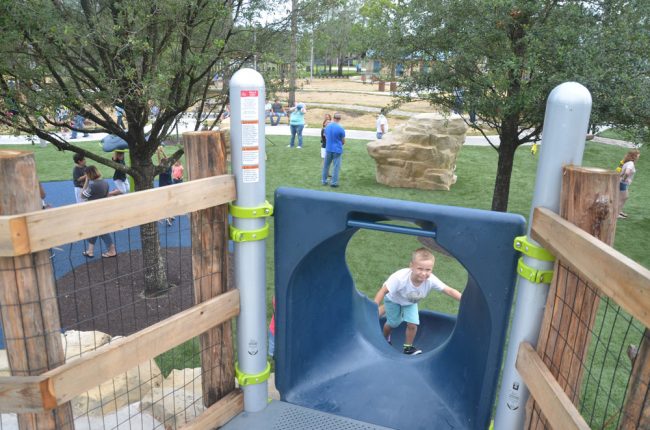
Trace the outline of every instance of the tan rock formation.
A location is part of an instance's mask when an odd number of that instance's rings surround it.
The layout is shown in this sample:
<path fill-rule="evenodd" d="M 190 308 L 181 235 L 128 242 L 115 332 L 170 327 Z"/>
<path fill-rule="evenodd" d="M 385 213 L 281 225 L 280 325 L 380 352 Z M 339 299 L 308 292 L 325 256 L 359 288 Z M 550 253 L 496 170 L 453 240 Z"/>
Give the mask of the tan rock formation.
<path fill-rule="evenodd" d="M 405 124 L 397 127 L 391 132 L 384 135 L 383 139 L 367 143 L 367 150 L 369 154 L 375 161 L 377 166 L 376 173 L 377 182 L 393 187 L 412 188 L 434 190 L 448 190 L 457 181 L 454 173 L 457 156 L 465 140 L 465 135 L 467 127 L 460 116 L 456 115 L 445 117 L 436 113 L 423 113 L 414 116 Z"/>
<path fill-rule="evenodd" d="M 73 413 L 76 417 L 87 414 L 93 416 L 109 414 L 129 404 L 137 402 L 152 389 L 160 386 L 163 378 L 159 369 L 154 360 L 149 360 L 112 379 L 108 380 L 96 387 L 76 397 L 72 401 Z M 62 334 L 63 345 L 66 353 L 66 362 L 77 359 L 87 353 L 107 344 L 111 341 L 110 335 L 97 331 L 75 331 L 71 330 Z M 113 340 L 119 338 L 114 336 Z"/>
<path fill-rule="evenodd" d="M 149 414 L 164 425 L 166 429 L 176 429 L 198 417 L 205 409 L 202 399 L 202 391 L 201 368 L 192 369 L 188 368 L 181 370 L 174 369 L 159 387 L 153 388 L 150 393 L 143 397 L 140 407 L 141 411 Z"/>

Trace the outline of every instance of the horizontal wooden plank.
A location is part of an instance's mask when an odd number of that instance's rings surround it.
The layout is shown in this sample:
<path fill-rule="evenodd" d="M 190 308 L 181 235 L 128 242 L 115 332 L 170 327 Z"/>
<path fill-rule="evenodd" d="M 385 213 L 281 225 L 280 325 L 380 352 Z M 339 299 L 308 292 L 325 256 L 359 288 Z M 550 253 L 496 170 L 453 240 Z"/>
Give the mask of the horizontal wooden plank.
<path fill-rule="evenodd" d="M 572 430 L 589 430 L 590 428 L 544 363 L 530 343 L 522 342 L 519 347 L 516 363 L 516 368 L 522 377 L 530 392 L 553 429 Z"/>
<path fill-rule="evenodd" d="M 39 376 L 32 376 L 0 377 L 0 413 L 26 413 L 39 412 L 43 411 L 44 400 L 42 396 L 43 391 L 41 388 L 46 382 L 46 377 L 41 375 Z"/>
<path fill-rule="evenodd" d="M 222 426 L 244 410 L 244 406 L 243 393 L 240 389 L 236 389 L 211 406 L 200 415 L 190 422 L 180 428 L 180 430 L 206 430 L 218 428 Z"/>
<path fill-rule="evenodd" d="M 146 223 L 231 202 L 236 198 L 235 182 L 233 175 L 221 175 L 138 192 L 104 199 L 17 215 L 0 217 L 0 256 L 9 257 L 47 249 L 83 239 L 140 225 Z"/>
<path fill-rule="evenodd" d="M 48 397 L 56 398 L 55 406 L 48 402 L 51 408 L 71 400 L 76 396 L 116 376 L 124 373 L 130 369 L 200 334 L 213 327 L 221 324 L 238 315 L 240 309 L 239 290 L 232 290 L 177 314 L 132 335 L 117 340 L 68 363 L 43 374 L 47 379 Z"/>
<path fill-rule="evenodd" d="M 531 232 L 531 237 L 548 249 L 567 266 L 605 294 L 615 300 L 618 305 L 644 324 L 650 328 L 650 271 L 634 261 L 546 208 L 535 208 Z"/>

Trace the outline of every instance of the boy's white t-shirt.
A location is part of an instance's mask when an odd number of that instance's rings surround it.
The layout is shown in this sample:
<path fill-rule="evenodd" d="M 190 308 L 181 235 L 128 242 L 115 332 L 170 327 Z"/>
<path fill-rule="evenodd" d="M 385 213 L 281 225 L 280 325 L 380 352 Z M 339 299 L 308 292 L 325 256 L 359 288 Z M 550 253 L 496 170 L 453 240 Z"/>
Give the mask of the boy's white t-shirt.
<path fill-rule="evenodd" d="M 444 291 L 445 284 L 434 275 L 432 274 L 420 285 L 416 288 L 411 281 L 411 274 L 412 272 L 410 268 L 405 268 L 397 271 L 390 276 L 385 283 L 389 292 L 384 296 L 392 302 L 404 306 L 414 304 L 426 297 L 431 290 Z"/>

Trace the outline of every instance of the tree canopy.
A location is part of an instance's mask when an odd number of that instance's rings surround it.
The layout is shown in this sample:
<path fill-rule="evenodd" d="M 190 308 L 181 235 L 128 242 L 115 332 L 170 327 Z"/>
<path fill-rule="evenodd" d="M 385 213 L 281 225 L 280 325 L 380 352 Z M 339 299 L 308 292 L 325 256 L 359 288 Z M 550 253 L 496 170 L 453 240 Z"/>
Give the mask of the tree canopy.
<path fill-rule="evenodd" d="M 155 175 L 168 168 L 174 159 L 183 154 L 180 150 L 156 167 L 151 158 L 170 129 L 187 110 L 196 106 L 203 107 L 214 75 L 218 74 L 225 80 L 252 55 L 246 46 L 233 46 L 241 15 L 256 4 L 239 1 L 179 0 L 34 0 L 27 2 L 3 2 L 0 8 L 0 89 L 2 93 L 0 122 L 20 132 L 34 134 L 61 149 L 79 153 L 90 159 L 125 172 L 133 178 L 136 190 L 151 189 Z M 72 144 L 64 134 L 55 132 L 61 127 L 71 128 L 69 122 L 56 114 L 62 108 L 81 115 L 92 122 L 84 131 L 104 132 L 118 136 L 128 143 L 131 164 L 124 166 Z M 156 223 L 141 226 L 147 290 L 153 292 L 167 288 Z M 113 108 L 117 105 L 123 107 L 128 129 L 123 130 L 117 123 Z M 223 104 L 227 93 L 218 92 L 212 95 Z"/>
<path fill-rule="evenodd" d="M 591 90 L 595 100 L 593 118 L 600 122 L 627 124 L 636 121 L 632 107 L 641 105 L 642 91 L 632 92 L 644 83 L 647 89 L 648 65 L 640 47 L 648 45 L 648 6 L 640 7 L 641 2 L 597 1 L 567 1 L 563 2 L 519 0 L 488 2 L 477 0 L 391 2 L 387 0 L 372 0 L 375 4 L 374 15 L 383 4 L 387 23 L 372 19 L 370 25 L 384 25 L 386 38 L 376 49 L 393 49 L 401 58 L 420 62 L 422 68 L 407 81 L 402 96 L 407 100 L 415 93 L 436 107 L 447 111 L 460 110 L 469 124 L 469 113 L 475 113 L 480 121 L 471 125 L 482 131 L 496 130 L 500 138 L 500 145 L 495 147 L 499 155 L 492 210 L 506 211 L 515 150 L 522 144 L 539 140 L 542 131 L 546 96 L 555 86 L 566 81 L 578 81 Z M 641 33 L 634 31 L 642 22 L 645 29 Z M 619 50 L 622 46 L 635 47 L 624 53 Z M 398 23 L 401 33 L 390 30 Z M 630 3 L 638 3 L 639 9 L 631 7 Z"/>

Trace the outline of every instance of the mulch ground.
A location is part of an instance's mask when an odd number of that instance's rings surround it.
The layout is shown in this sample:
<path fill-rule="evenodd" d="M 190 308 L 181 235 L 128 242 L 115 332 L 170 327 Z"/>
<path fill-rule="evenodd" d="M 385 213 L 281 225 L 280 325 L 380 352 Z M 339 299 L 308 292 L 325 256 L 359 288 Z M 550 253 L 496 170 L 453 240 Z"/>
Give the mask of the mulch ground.
<path fill-rule="evenodd" d="M 117 257 L 105 259 L 96 257 L 57 280 L 58 303 L 62 330 L 97 330 L 115 336 L 132 334 L 181 311 L 193 307 L 194 297 L 192 281 L 191 250 L 187 248 L 162 249 L 167 261 L 166 268 L 169 283 L 173 286 L 161 296 L 147 299 L 144 295 L 143 258 L 140 250 L 127 253 L 120 253 Z"/>

